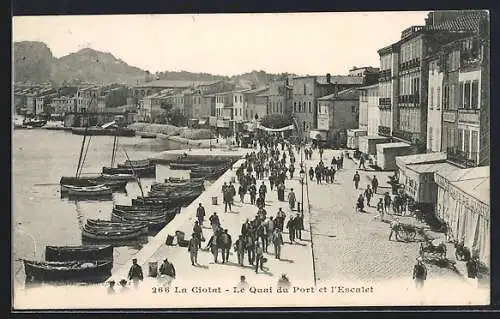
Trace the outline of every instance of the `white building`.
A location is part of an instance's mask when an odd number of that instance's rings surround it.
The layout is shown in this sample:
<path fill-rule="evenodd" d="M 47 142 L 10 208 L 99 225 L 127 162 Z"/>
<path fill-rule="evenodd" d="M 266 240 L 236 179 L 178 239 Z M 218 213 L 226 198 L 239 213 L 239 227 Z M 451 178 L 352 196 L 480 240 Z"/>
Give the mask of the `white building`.
<path fill-rule="evenodd" d="M 367 117 L 368 121 L 367 130 L 367 134 L 370 136 L 374 135 L 378 135 L 378 127 L 380 123 L 379 99 L 379 84 L 375 84 L 367 87 L 367 96 L 368 94 L 367 101 L 368 99 L 367 106 Z"/>
<path fill-rule="evenodd" d="M 442 128 L 442 107 L 443 77 L 443 73 L 438 64 L 438 59 L 437 57 L 429 61 L 428 97 L 427 127 L 427 140 L 426 144 L 427 152 L 441 152 Z"/>

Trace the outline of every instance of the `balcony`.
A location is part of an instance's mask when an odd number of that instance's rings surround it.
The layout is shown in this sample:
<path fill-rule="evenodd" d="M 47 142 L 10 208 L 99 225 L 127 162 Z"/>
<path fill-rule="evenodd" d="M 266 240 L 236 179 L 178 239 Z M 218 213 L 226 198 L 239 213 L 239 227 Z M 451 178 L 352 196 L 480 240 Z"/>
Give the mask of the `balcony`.
<path fill-rule="evenodd" d="M 417 58 L 410 60 L 400 63 L 399 68 L 399 72 L 401 72 L 409 70 L 415 68 L 420 67 L 420 58 Z"/>
<path fill-rule="evenodd" d="M 455 123 L 457 118 L 457 111 L 455 110 L 444 110 L 443 113 L 443 121 L 446 122 Z"/>
<path fill-rule="evenodd" d="M 398 102 L 401 104 L 407 104 L 402 106 L 411 106 L 411 105 L 415 106 L 419 106 L 420 104 L 420 102 L 419 95 L 415 94 L 411 95 L 400 95 L 398 98 Z"/>
<path fill-rule="evenodd" d="M 382 126 L 378 126 L 378 134 L 381 136 L 391 136 L 391 131 L 390 127 Z"/>
<path fill-rule="evenodd" d="M 470 49 L 472 50 L 464 50 L 460 51 L 460 67 L 463 68 L 472 68 L 480 66 L 481 60 L 481 56 L 479 50 L 475 49 Z"/>
<path fill-rule="evenodd" d="M 379 102 L 378 107 L 381 109 L 390 109 L 391 107 L 391 98 L 379 98 Z"/>
<path fill-rule="evenodd" d="M 477 152 L 466 152 L 453 148 L 447 148 L 447 160 L 461 167 L 465 168 L 476 167 L 478 166 L 477 159 Z"/>
<path fill-rule="evenodd" d="M 408 132 L 410 131 L 398 130 L 393 130 L 392 135 L 393 136 L 400 139 L 410 142 L 412 142 L 418 139 L 419 135 L 418 133 Z"/>
<path fill-rule="evenodd" d="M 459 122 L 463 122 L 475 124 L 479 124 L 479 113 L 480 115 L 479 109 L 459 109 L 458 112 L 458 120 Z"/>
<path fill-rule="evenodd" d="M 386 82 L 391 80 L 392 76 L 392 69 L 386 69 L 379 72 L 379 82 Z"/>

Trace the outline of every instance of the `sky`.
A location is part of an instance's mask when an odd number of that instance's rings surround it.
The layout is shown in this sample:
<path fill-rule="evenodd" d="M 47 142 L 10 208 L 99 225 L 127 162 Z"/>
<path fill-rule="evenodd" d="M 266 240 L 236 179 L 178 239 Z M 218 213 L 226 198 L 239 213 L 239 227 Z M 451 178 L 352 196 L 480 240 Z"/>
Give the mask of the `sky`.
<path fill-rule="evenodd" d="M 380 66 L 377 50 L 399 40 L 402 31 L 413 25 L 424 25 L 428 11 L 412 12 L 296 13 L 264 14 L 192 14 L 160 15 L 56 16 L 13 17 L 13 41 L 41 41 L 46 43 L 55 57 L 60 57 L 87 47 L 109 53 L 129 64 L 151 72 L 164 71 L 178 71 L 203 72 L 230 76 L 254 70 L 263 70 L 270 73 L 290 72 L 300 75 L 345 74 L 354 66 Z"/>

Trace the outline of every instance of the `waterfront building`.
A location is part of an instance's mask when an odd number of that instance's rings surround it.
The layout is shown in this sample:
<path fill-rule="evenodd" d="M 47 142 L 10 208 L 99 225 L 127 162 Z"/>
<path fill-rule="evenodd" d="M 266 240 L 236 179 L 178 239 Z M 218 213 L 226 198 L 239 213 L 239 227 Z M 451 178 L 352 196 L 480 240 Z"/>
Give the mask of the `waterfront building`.
<path fill-rule="evenodd" d="M 61 115 L 65 114 L 67 112 L 76 112 L 77 110 L 76 96 L 59 96 L 61 97 L 56 97 L 52 99 L 51 104 L 51 108 L 52 106 L 53 113 Z"/>
<path fill-rule="evenodd" d="M 428 82 L 429 70 L 428 64 L 425 58 L 440 49 L 442 45 L 476 32 L 480 20 L 488 16 L 486 11 L 456 11 L 434 12 L 429 13 L 425 25 L 410 27 L 403 31 L 399 41 L 378 51 L 382 61 L 379 82 L 392 82 L 392 100 L 382 100 L 381 109 L 385 109 L 381 114 L 381 127 L 378 132 L 382 135 L 388 135 L 390 129 L 390 136 L 395 140 L 405 142 L 415 146 L 418 152 L 425 152 L 427 139 Z M 388 99 L 386 83 L 381 86 L 384 99 Z M 389 106 L 391 111 L 392 127 L 387 129 Z M 396 73 L 394 69 L 388 69 L 389 65 L 394 66 L 397 59 L 398 69 Z"/>
<path fill-rule="evenodd" d="M 332 76 L 329 73 L 325 76 L 312 76 L 294 77 L 292 83 L 293 93 L 293 106 L 292 113 L 299 131 L 302 136 L 310 139 L 309 132 L 317 127 L 317 113 L 318 115 L 317 99 L 349 88 L 358 87 L 363 84 L 363 77 L 355 76 Z"/>
<path fill-rule="evenodd" d="M 359 91 L 354 88 L 349 89 L 318 98 L 317 128 L 310 131 L 310 138 L 314 140 L 320 140 L 327 141 L 328 144 L 336 146 L 346 145 L 347 141 L 347 130 L 356 128 L 358 127 L 359 107 Z"/>
<path fill-rule="evenodd" d="M 165 108 L 169 101 L 169 98 L 174 91 L 170 89 L 166 89 L 159 92 L 152 94 L 148 96 L 143 99 L 142 107 L 138 108 L 138 116 L 140 121 L 147 122 L 153 122 L 161 115 L 165 113 Z"/>
<path fill-rule="evenodd" d="M 211 94 L 204 94 L 201 89 L 195 89 L 193 95 L 192 113 L 193 112 L 192 118 L 203 119 L 207 118 L 211 116 L 215 116 L 215 95 Z"/>
<path fill-rule="evenodd" d="M 268 97 L 268 101 L 267 114 L 272 114 L 276 113 L 283 114 L 290 114 L 292 110 L 293 87 L 289 83 L 288 78 L 283 80 L 277 80 L 270 82 L 269 86 Z"/>
<path fill-rule="evenodd" d="M 257 113 L 257 118 L 259 118 L 268 112 L 262 112 L 262 110 L 266 111 L 267 105 L 267 99 L 262 97 L 268 96 L 269 92 L 269 87 L 262 87 L 264 88 L 253 89 L 243 92 L 244 98 L 244 102 L 243 121 L 247 122 L 250 121 L 256 121 L 255 116 Z"/>
<path fill-rule="evenodd" d="M 427 62 L 429 66 L 428 85 L 428 99 L 427 122 L 427 152 L 439 152 L 442 150 L 441 145 L 442 114 L 442 106 L 443 80 L 443 71 L 439 65 L 439 56 L 435 55 L 429 57 Z"/>

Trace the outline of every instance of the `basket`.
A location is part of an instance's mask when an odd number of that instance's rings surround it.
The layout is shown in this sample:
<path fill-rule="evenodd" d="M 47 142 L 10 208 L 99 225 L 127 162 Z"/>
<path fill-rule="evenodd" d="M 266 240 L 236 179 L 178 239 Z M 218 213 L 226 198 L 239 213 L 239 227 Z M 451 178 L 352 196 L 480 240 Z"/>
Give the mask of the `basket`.
<path fill-rule="evenodd" d="M 217 197 L 215 196 L 213 197 L 212 198 L 212 205 L 217 205 L 218 204 Z"/>

